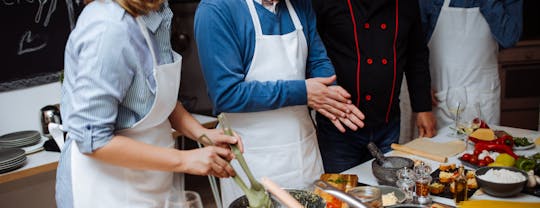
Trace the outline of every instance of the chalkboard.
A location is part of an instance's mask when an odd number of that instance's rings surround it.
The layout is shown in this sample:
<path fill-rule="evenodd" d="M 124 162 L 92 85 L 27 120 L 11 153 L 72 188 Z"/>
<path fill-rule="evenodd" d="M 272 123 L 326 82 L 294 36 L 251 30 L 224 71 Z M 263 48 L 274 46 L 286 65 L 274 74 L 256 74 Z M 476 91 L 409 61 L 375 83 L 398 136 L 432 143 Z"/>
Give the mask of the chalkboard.
<path fill-rule="evenodd" d="M 76 20 L 84 5 L 82 0 L 0 0 L 0 24 L 2 28 L 0 34 L 0 59 L 1 61 L 0 92 L 33 86 L 58 81 L 61 70 L 63 69 L 65 45 L 70 32 L 75 26 Z"/>

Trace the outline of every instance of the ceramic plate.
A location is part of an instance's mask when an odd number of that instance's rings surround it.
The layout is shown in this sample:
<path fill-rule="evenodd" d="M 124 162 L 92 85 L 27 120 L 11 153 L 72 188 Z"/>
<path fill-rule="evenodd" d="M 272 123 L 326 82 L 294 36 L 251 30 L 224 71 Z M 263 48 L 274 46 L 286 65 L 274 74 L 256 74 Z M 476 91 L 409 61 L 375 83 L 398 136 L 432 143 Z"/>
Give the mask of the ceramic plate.
<path fill-rule="evenodd" d="M 534 141 L 531 141 L 531 139 L 528 139 L 529 142 L 533 144 L 531 144 L 526 146 L 518 146 L 514 145 L 513 148 L 515 150 L 524 150 L 534 148 L 536 145 Z"/>
<path fill-rule="evenodd" d="M 405 193 L 401 190 L 398 188 L 390 186 L 377 186 L 381 191 L 381 195 L 390 194 L 388 193 L 394 192 L 395 195 L 397 199 L 398 199 L 397 204 L 400 204 L 404 202 L 406 198 L 405 197 Z"/>

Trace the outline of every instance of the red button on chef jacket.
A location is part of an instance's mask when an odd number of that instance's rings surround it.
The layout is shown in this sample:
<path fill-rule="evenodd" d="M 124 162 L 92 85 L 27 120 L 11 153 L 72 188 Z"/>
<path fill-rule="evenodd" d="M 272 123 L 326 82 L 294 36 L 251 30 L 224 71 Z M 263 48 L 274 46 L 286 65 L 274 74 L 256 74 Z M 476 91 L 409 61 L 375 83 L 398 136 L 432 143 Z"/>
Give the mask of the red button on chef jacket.
<path fill-rule="evenodd" d="M 371 65 L 373 63 L 373 59 L 369 58 L 366 60 L 367 64 Z"/>
<path fill-rule="evenodd" d="M 381 62 L 384 66 L 385 65 L 388 63 L 388 60 L 384 58 L 381 60 Z"/>
<path fill-rule="evenodd" d="M 372 98 L 372 96 L 368 94 L 369 95 L 365 95 L 365 99 L 366 101 L 370 101 Z"/>
<path fill-rule="evenodd" d="M 369 29 L 370 28 L 370 24 L 369 23 L 365 23 L 364 26 L 365 29 Z"/>
<path fill-rule="evenodd" d="M 385 30 L 387 27 L 388 26 L 384 23 L 383 22 L 380 26 L 382 30 Z"/>

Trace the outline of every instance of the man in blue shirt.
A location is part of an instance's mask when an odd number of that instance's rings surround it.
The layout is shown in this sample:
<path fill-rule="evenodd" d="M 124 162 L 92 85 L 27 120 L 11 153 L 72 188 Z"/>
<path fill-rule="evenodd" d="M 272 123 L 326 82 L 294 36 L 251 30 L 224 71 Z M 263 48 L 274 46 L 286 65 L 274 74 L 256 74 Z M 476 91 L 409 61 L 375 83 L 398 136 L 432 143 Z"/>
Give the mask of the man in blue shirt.
<path fill-rule="evenodd" d="M 306 188 L 324 172 L 316 138 L 316 133 L 307 106 L 311 107 L 329 118 L 340 130 L 345 131 L 341 123 L 354 130 L 363 126 L 363 115 L 350 101 L 350 95 L 343 88 L 336 86 L 328 86 L 335 82 L 334 69 L 326 54 L 326 50 L 316 31 L 315 15 L 310 0 L 201 0 L 195 18 L 195 33 L 201 65 L 211 99 L 214 105 L 214 113 L 224 112 L 232 128 L 244 139 L 245 155 L 246 161 L 256 178 L 266 176 L 284 187 L 300 189 Z M 221 190 L 224 208 L 244 193 L 231 180 L 221 180 Z M 238 171 L 238 164 L 232 163 Z M 246 178 L 242 173 L 238 173 L 241 177 Z"/>
<path fill-rule="evenodd" d="M 457 88 L 465 88 L 464 92 L 468 101 L 462 104 L 467 111 L 479 107 L 481 112 L 475 112 L 490 124 L 498 124 L 500 116 L 500 87 L 497 63 L 497 57 L 499 46 L 505 48 L 513 46 L 519 39 L 522 29 L 522 0 L 420 0 L 420 5 L 423 25 L 427 35 L 428 45 L 430 49 L 430 69 L 432 80 L 432 86 L 434 93 L 433 102 L 439 106 L 434 110 L 437 116 L 439 127 L 447 126 L 453 122 L 453 116 L 447 106 L 451 106 L 456 101 L 446 100 L 448 95 Z M 438 103 L 446 103 L 446 106 Z"/>

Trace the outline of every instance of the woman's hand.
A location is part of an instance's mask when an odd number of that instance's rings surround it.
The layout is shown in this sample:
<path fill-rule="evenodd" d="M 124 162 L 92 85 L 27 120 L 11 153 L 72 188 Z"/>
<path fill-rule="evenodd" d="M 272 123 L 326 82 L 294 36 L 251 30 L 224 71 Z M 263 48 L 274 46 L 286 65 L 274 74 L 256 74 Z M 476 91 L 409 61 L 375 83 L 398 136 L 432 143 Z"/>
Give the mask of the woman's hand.
<path fill-rule="evenodd" d="M 213 145 L 225 148 L 229 148 L 229 144 L 236 144 L 238 148 L 239 148 L 241 152 L 244 152 L 243 145 L 241 138 L 234 131 L 234 135 L 233 137 L 226 135 L 225 135 L 222 129 L 207 129 L 198 137 L 197 141 L 201 143 L 206 146 L 209 146 Z"/>
<path fill-rule="evenodd" d="M 180 151 L 181 162 L 179 166 L 175 169 L 175 172 L 183 172 L 196 175 L 213 175 L 222 178 L 229 177 L 237 175 L 234 170 L 228 162 L 234 158 L 234 156 L 230 149 L 216 146 L 209 146 L 203 148 L 190 150 L 186 151 Z"/>

